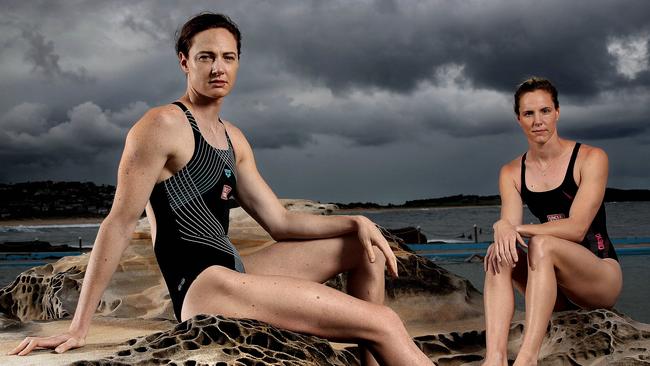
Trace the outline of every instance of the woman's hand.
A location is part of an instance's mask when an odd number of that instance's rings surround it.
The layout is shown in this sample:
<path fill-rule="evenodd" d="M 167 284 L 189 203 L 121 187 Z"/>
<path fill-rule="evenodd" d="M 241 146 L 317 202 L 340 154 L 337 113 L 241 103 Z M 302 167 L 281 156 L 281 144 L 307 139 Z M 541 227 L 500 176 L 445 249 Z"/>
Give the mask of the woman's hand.
<path fill-rule="evenodd" d="M 484 270 L 487 274 L 487 272 L 491 272 L 495 275 L 500 272 L 499 267 L 500 266 L 496 257 L 495 242 L 488 247 L 484 260 Z"/>
<path fill-rule="evenodd" d="M 387 241 L 378 228 L 371 220 L 363 216 L 359 216 L 355 218 L 358 229 L 358 237 L 360 242 L 364 247 L 370 262 L 374 263 L 375 259 L 375 253 L 372 247 L 375 246 L 384 254 L 386 261 L 386 265 L 391 276 L 398 277 L 397 265 L 397 261 L 395 256 Z"/>
<path fill-rule="evenodd" d="M 26 337 L 18 346 L 8 353 L 8 355 L 16 355 L 23 356 L 28 354 L 35 349 L 40 348 L 53 349 L 58 353 L 62 353 L 72 349 L 81 347 L 85 345 L 85 337 L 69 332 L 67 332 L 59 335 L 47 337 Z"/>
<path fill-rule="evenodd" d="M 512 267 L 514 267 L 518 259 L 516 244 L 518 243 L 527 248 L 527 245 L 517 230 L 515 226 L 504 220 L 499 220 L 493 225 L 494 231 L 494 242 L 491 246 L 492 250 L 488 249 L 488 254 L 486 258 L 491 254 L 496 264 L 506 264 Z"/>

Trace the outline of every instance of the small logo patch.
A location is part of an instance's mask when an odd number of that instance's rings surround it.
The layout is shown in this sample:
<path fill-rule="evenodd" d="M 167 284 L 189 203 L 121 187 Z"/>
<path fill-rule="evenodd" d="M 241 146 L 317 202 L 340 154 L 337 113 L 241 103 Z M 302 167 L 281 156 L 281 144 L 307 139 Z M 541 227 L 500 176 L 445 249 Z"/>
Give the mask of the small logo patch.
<path fill-rule="evenodd" d="M 604 250 L 605 248 L 605 246 L 603 238 L 601 234 L 600 233 L 594 234 L 597 241 L 597 245 L 599 250 Z"/>
<path fill-rule="evenodd" d="M 185 278 L 182 278 L 178 286 L 178 291 L 181 291 L 182 287 L 183 286 L 185 282 Z"/>
<path fill-rule="evenodd" d="M 554 221 L 562 219 L 566 218 L 564 217 L 566 216 L 562 213 L 558 213 L 560 214 L 555 214 L 547 215 L 547 221 Z"/>
<path fill-rule="evenodd" d="M 231 170 L 226 168 L 225 170 L 224 168 L 224 172 L 228 179 L 229 178 L 230 178 L 232 174 L 232 171 Z"/>
<path fill-rule="evenodd" d="M 232 189 L 230 186 L 224 184 L 221 196 L 222 201 L 223 200 L 228 200 L 228 196 Z"/>

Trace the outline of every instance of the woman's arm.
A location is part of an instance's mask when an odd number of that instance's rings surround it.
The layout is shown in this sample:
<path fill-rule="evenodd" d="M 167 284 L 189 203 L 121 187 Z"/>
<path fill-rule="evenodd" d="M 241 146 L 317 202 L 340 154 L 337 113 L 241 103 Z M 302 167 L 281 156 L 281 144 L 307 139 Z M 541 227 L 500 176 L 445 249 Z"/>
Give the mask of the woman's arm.
<path fill-rule="evenodd" d="M 499 179 L 499 187 L 501 199 L 501 215 L 499 220 L 493 224 L 494 234 L 494 242 L 488 249 L 484 262 L 484 267 L 485 271 L 499 272 L 499 267 L 504 264 L 514 266 L 518 259 L 516 244 L 526 245 L 522 238 L 516 231 L 516 225 L 521 224 L 523 215 L 523 205 L 518 186 L 520 159 L 515 159 L 501 168 Z"/>
<path fill-rule="evenodd" d="M 397 276 L 397 266 L 395 257 L 384 237 L 370 220 L 362 216 L 327 216 L 306 214 L 288 211 L 284 207 L 259 173 L 256 166 L 252 149 L 242 133 L 231 124 L 227 124 L 229 133 L 236 151 L 237 163 L 237 199 L 240 204 L 275 240 L 298 239 L 314 239 L 334 237 L 355 232 L 366 249 L 370 261 L 374 263 L 375 255 L 372 246 L 377 246 L 384 254 L 387 260 L 387 265 L 391 274 Z"/>
<path fill-rule="evenodd" d="M 144 209 L 153 187 L 167 160 L 169 142 L 165 140 L 160 125 L 162 116 L 157 113 L 149 112 L 129 132 L 118 171 L 117 187 L 111 211 L 100 226 L 88 263 L 75 313 L 67 333 L 50 337 L 28 337 L 8 354 L 26 355 L 37 347 L 54 348 L 59 353 L 84 345 L 92 317 L 96 310 L 102 295 L 118 265 L 122 254 L 130 242 L 131 236 L 136 224 Z"/>
<path fill-rule="evenodd" d="M 569 217 L 540 224 L 517 225 L 516 230 L 522 235 L 528 237 L 539 235 L 549 235 L 579 243 L 583 240 L 604 198 L 608 174 L 608 159 L 606 154 L 602 149 L 584 145 L 580 150 L 584 156 L 584 160 L 579 166 L 580 181 L 578 190 L 570 209 Z"/>

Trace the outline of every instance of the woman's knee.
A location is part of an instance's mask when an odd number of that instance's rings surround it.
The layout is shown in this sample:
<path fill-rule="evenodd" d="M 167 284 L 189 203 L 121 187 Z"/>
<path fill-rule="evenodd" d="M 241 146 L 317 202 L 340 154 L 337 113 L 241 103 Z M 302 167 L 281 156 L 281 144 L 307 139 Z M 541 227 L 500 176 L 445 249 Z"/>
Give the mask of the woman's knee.
<path fill-rule="evenodd" d="M 384 268 L 386 261 L 384 253 L 376 246 L 372 246 L 371 249 L 373 251 L 375 260 L 374 262 L 370 262 L 368 253 L 364 245 L 360 242 L 358 237 L 354 235 L 350 235 L 343 238 L 344 242 L 343 244 L 348 248 L 353 249 L 356 253 L 357 260 L 356 267 L 361 267 L 374 268 L 379 271 L 383 273 Z"/>
<path fill-rule="evenodd" d="M 404 325 L 400 317 L 394 310 L 387 306 L 383 305 L 378 305 L 376 315 L 378 320 L 373 323 L 378 326 L 376 330 L 378 336 L 385 336 L 391 334 L 396 330 L 402 328 Z"/>
<path fill-rule="evenodd" d="M 230 294 L 237 291 L 236 278 L 242 276 L 242 274 L 219 265 L 214 265 L 205 269 L 197 278 L 197 280 L 201 280 L 204 284 L 210 287 L 210 290 L 220 294 Z"/>
<path fill-rule="evenodd" d="M 528 258 L 532 266 L 548 260 L 552 261 L 556 252 L 557 246 L 557 241 L 555 237 L 548 235 L 537 235 L 532 237 L 529 241 L 528 246 Z"/>
<path fill-rule="evenodd" d="M 491 259 L 495 259 L 496 244 L 494 242 L 488 247 L 486 256 L 483 260 L 487 262 L 483 264 L 487 267 L 489 264 L 489 269 L 485 273 L 485 281 L 511 281 L 513 273 L 514 268 L 510 265 L 508 265 L 505 261 L 499 262 Z M 498 266 L 498 268 L 492 268 L 492 266 Z M 517 254 L 521 255 L 520 253 Z"/>
<path fill-rule="evenodd" d="M 386 258 L 384 254 L 378 247 L 372 245 L 372 249 L 374 253 L 375 259 L 374 265 L 379 267 L 383 270 L 384 267 L 386 262 Z"/>

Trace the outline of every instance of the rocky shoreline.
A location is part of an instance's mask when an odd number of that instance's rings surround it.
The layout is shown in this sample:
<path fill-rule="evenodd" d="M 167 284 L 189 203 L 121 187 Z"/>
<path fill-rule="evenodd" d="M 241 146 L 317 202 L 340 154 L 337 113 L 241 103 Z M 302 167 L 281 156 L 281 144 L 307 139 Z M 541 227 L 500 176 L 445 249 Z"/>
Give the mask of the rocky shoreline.
<path fill-rule="evenodd" d="M 146 219 L 138 227 L 99 306 L 85 347 L 58 356 L 49 350 L 39 350 L 26 357 L 3 356 L 26 335 L 52 335 L 66 329 L 75 308 L 88 259 L 88 254 L 63 258 L 57 262 L 25 271 L 11 284 L 0 290 L 0 365 L 48 364 L 104 365 L 109 364 L 133 365 L 137 364 L 238 365 L 262 364 L 303 365 L 357 365 L 356 347 L 331 343 L 316 337 L 283 330 L 258 321 L 201 315 L 178 324 L 174 320 L 169 296 L 154 257 Z M 416 342 L 433 361 L 443 365 L 480 364 L 485 351 L 485 336 L 482 314 L 482 295 L 468 281 L 445 270 L 426 259 L 400 249 L 396 244 L 394 250 L 398 258 L 400 275 L 398 279 L 386 278 L 386 304 L 395 310 L 407 324 Z M 650 325 L 637 322 L 612 310 L 558 312 L 553 318 L 540 355 L 541 364 L 554 365 L 650 365 Z M 272 244 L 271 238 L 249 217 L 240 209 L 234 209 L 231 215 L 230 237 L 244 255 Z M 319 214 L 330 214 L 335 207 L 302 200 L 285 200 L 283 204 L 290 209 Z M 511 359 L 515 357 L 523 332 L 523 320 L 514 320 L 508 347 Z M 327 282 L 331 287 L 344 288 L 345 276 L 341 275 Z M 464 323 L 463 331 L 449 331 L 448 325 Z"/>

